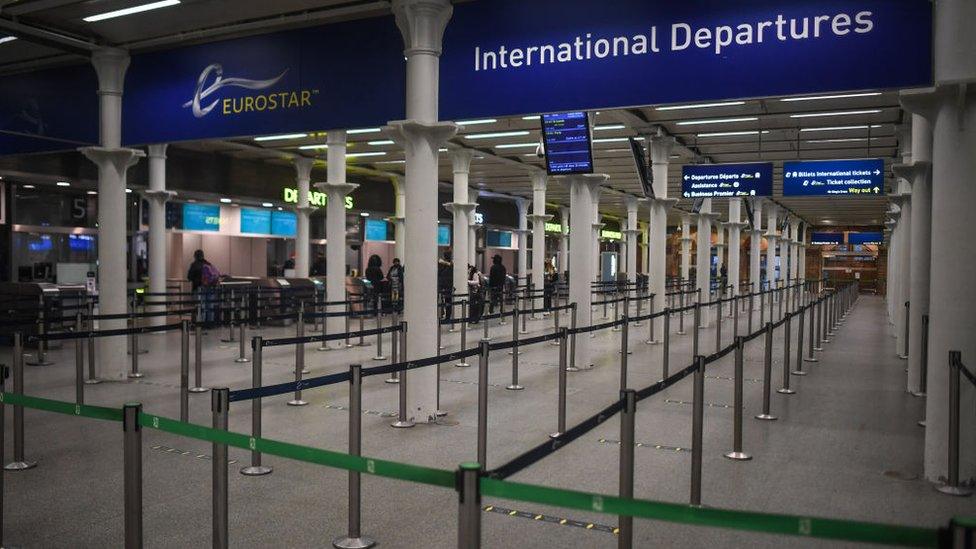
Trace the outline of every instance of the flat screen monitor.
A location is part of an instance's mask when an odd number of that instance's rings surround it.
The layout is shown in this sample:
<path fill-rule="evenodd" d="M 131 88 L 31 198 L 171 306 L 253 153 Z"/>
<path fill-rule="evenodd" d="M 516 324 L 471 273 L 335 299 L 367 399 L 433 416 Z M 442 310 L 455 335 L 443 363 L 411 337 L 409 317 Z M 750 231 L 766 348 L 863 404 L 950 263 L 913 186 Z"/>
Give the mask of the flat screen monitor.
<path fill-rule="evenodd" d="M 210 204 L 184 203 L 182 207 L 183 213 L 183 230 L 206 231 L 219 231 L 220 227 L 220 205 Z"/>
<path fill-rule="evenodd" d="M 501 231 L 489 230 L 486 234 L 486 246 L 490 247 L 511 248 L 512 244 L 512 233 L 508 231 Z"/>
<path fill-rule="evenodd" d="M 817 232 L 813 232 L 811 236 L 810 245 L 836 245 L 843 244 L 843 233 Z"/>
<path fill-rule="evenodd" d="M 273 211 L 271 218 L 271 234 L 276 236 L 295 237 L 297 233 L 297 216 L 294 212 L 280 211 Z"/>
<path fill-rule="evenodd" d="M 880 159 L 852 159 L 846 160 L 801 161 L 784 162 L 783 187 L 783 196 L 876 196 L 884 194 L 884 161 Z"/>
<path fill-rule="evenodd" d="M 447 225 L 438 225 L 438 246 L 450 246 L 451 240 L 451 227 Z"/>
<path fill-rule="evenodd" d="M 703 206 L 704 202 L 704 198 L 696 198 L 693 203 L 692 208 L 692 214 L 698 214 Z"/>
<path fill-rule="evenodd" d="M 587 113 L 582 111 L 547 114 L 541 115 L 542 131 L 547 167 L 547 172 L 551 175 L 584 174 L 593 173 L 593 165 L 590 130 Z"/>
<path fill-rule="evenodd" d="M 240 232 L 248 234 L 271 234 L 271 224 L 272 212 L 269 210 L 246 208 L 240 208 Z"/>
<path fill-rule="evenodd" d="M 687 198 L 731 198 L 739 196 L 773 196 L 773 164 L 769 162 L 752 162 L 747 164 L 688 164 L 681 168 L 681 195 Z"/>
<path fill-rule="evenodd" d="M 755 217 L 752 198 L 748 198 L 744 200 L 745 209 L 747 216 L 747 221 L 749 225 L 749 228 L 754 230 L 758 228 L 755 221 Z"/>
<path fill-rule="evenodd" d="M 854 245 L 879 245 L 883 243 L 883 232 L 852 232 L 848 234 L 848 243 Z"/>
<path fill-rule="evenodd" d="M 69 234 L 68 239 L 69 249 L 72 251 L 93 251 L 95 243 L 95 235 L 75 234 Z"/>
<path fill-rule="evenodd" d="M 387 221 L 379 219 L 366 219 L 365 224 L 365 240 L 370 241 L 385 241 L 392 240 L 390 237 L 389 224 Z"/>
<path fill-rule="evenodd" d="M 648 166 L 644 148 L 635 138 L 629 138 L 629 142 L 635 163 L 635 167 L 643 190 L 644 196 L 648 198 L 655 198 L 653 187 L 653 175 Z"/>

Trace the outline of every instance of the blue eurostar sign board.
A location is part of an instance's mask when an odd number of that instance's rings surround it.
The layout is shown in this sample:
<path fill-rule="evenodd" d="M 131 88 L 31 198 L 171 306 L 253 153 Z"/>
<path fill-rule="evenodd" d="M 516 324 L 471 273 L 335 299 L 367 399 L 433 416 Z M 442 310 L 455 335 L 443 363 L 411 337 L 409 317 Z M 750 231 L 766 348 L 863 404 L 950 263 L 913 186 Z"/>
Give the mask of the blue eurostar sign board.
<path fill-rule="evenodd" d="M 682 171 L 682 197 L 687 198 L 720 198 L 754 196 L 772 196 L 773 167 L 771 163 L 746 163 L 744 164 L 720 164 L 684 165 Z"/>
<path fill-rule="evenodd" d="M 818 196 L 831 195 L 876 196 L 884 194 L 884 161 L 880 159 L 853 159 L 849 160 L 802 161 L 784 162 L 783 185 L 783 196 Z"/>
<path fill-rule="evenodd" d="M 811 235 L 810 245 L 838 245 L 843 244 L 844 237 L 844 233 L 814 232 Z"/>
<path fill-rule="evenodd" d="M 883 243 L 884 239 L 882 232 L 852 232 L 848 234 L 848 243 L 852 245 L 867 245 L 865 244 L 879 245 Z"/>

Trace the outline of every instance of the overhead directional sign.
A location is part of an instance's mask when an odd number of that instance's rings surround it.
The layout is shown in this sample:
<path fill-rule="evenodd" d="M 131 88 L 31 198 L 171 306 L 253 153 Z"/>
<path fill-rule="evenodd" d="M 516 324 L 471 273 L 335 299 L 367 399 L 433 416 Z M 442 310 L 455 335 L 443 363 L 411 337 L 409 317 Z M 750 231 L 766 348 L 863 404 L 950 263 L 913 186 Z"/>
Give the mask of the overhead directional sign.
<path fill-rule="evenodd" d="M 686 198 L 714 198 L 756 196 L 772 196 L 772 174 L 773 168 L 771 163 L 746 163 L 744 164 L 720 164 L 684 165 L 682 172 L 682 195 Z"/>
<path fill-rule="evenodd" d="M 844 238 L 844 233 L 817 232 L 813 232 L 811 236 L 810 243 L 812 245 L 838 245 L 843 244 Z"/>
<path fill-rule="evenodd" d="M 783 196 L 812 196 L 835 195 L 875 196 L 884 194 L 884 162 L 880 159 L 854 159 L 848 160 L 802 161 L 784 162 L 783 189 Z"/>
<path fill-rule="evenodd" d="M 854 245 L 865 245 L 863 244 L 879 245 L 883 243 L 884 239 L 882 232 L 852 232 L 848 234 L 848 243 Z"/>

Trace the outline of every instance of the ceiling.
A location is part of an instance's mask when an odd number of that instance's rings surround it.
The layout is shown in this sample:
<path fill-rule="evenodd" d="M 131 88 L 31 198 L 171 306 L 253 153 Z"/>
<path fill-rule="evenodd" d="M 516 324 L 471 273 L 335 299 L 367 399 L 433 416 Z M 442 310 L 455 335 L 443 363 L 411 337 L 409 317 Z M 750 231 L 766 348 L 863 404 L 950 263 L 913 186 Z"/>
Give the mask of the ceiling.
<path fill-rule="evenodd" d="M 642 196 L 626 138 L 660 134 L 674 136 L 677 142 L 669 172 L 668 196 L 680 197 L 681 164 L 768 161 L 774 162 L 774 200 L 813 225 L 877 225 L 883 223 L 888 200 L 883 197 L 781 198 L 782 161 L 798 159 L 885 158 L 889 192 L 893 182 L 890 169 L 899 151 L 897 126 L 904 116 L 895 91 L 860 96 L 807 100 L 776 98 L 738 101 L 718 106 L 670 109 L 650 106 L 594 113 L 594 169 L 611 177 L 601 199 L 601 212 L 613 216 L 625 216 L 628 197 Z M 389 0 L 183 0 L 180 6 L 88 24 L 83 17 L 133 5 L 132 0 L 0 0 L 0 37 L 13 33 L 22 39 L 0 43 L 0 74 L 80 61 L 85 52 L 102 45 L 122 46 L 135 52 L 336 21 L 390 14 Z M 544 160 L 535 154 L 539 136 L 539 118 L 518 116 L 465 125 L 446 148 L 477 148 L 470 175 L 470 186 L 483 191 L 530 199 L 532 195 L 531 172 L 544 169 Z M 287 163 L 294 155 L 325 157 L 326 149 L 302 149 L 298 147 L 326 143 L 321 128 L 311 128 L 305 138 L 262 141 L 244 140 L 183 143 L 173 146 L 274 163 Z M 403 151 L 378 132 L 350 134 L 348 153 L 384 153 L 348 159 L 368 174 L 403 173 Z M 568 205 L 568 191 L 563 184 L 550 183 L 546 201 L 551 205 Z M 440 181 L 452 182 L 450 154 L 440 155 Z M 527 131 L 523 134 L 472 140 L 473 134 Z M 712 210 L 727 215 L 726 199 L 715 199 Z M 681 200 L 670 221 L 674 224 L 681 209 L 690 210 L 690 201 Z M 802 116 L 819 113 L 844 113 L 830 116 Z M 645 206 L 640 217 L 646 219 Z"/>

